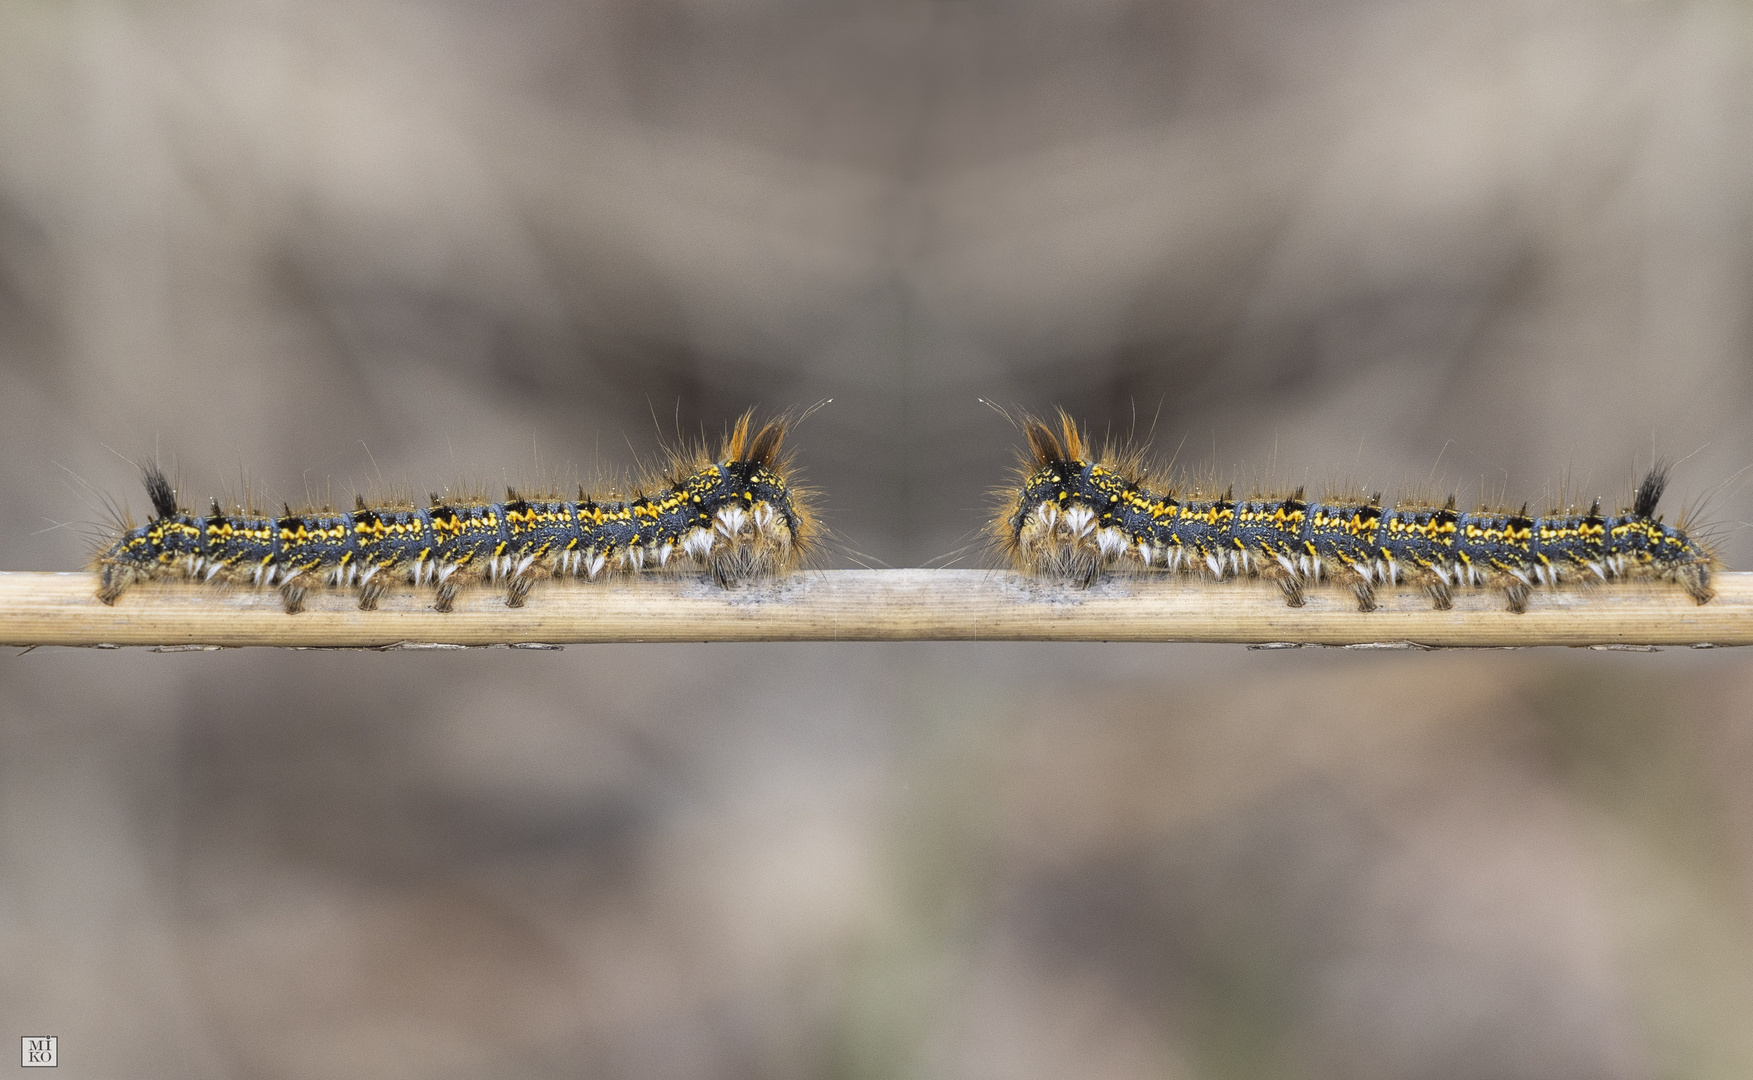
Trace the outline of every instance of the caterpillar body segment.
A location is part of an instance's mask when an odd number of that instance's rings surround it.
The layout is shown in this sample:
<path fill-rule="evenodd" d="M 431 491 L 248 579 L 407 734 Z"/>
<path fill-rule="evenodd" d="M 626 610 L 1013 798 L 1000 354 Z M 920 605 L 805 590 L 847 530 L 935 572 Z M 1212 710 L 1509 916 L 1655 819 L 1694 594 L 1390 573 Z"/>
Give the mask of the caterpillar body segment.
<path fill-rule="evenodd" d="M 1137 454 L 1092 454 L 1076 423 L 1062 413 L 1057 430 L 1037 418 L 1026 418 L 1022 477 L 992 529 L 998 550 L 1020 571 L 1085 585 L 1115 571 L 1189 573 L 1221 580 L 1244 576 L 1275 580 L 1290 606 L 1302 606 L 1308 588 L 1327 581 L 1350 588 L 1360 611 L 1375 610 L 1377 588 L 1405 583 L 1422 587 L 1438 610 L 1450 608 L 1457 588 L 1486 588 L 1501 591 L 1510 611 L 1523 612 L 1534 589 L 1642 577 L 1677 582 L 1700 605 L 1713 597 L 1710 580 L 1718 561 L 1706 545 L 1654 513 L 1666 485 L 1666 468 L 1651 469 L 1638 486 L 1630 509 L 1604 515 L 1598 500 L 1586 511 L 1542 515 L 1496 510 L 1458 511 L 1453 496 L 1440 506 L 1421 503 L 1384 507 L 1381 496 L 1309 500 L 1300 489 L 1287 497 L 1236 499 L 1232 492 L 1184 496 L 1155 482 L 1137 465 Z"/>

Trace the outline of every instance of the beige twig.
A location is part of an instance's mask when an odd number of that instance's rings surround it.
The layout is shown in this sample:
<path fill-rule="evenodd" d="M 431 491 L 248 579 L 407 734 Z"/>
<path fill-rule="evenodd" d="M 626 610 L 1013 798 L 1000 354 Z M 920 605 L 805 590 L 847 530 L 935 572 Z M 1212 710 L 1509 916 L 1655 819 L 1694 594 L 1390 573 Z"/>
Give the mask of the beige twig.
<path fill-rule="evenodd" d="M 1679 588 L 1635 581 L 1586 591 L 1537 591 L 1525 615 L 1508 613 L 1497 595 L 1458 592 L 1454 611 L 1434 611 L 1421 593 L 1382 591 L 1378 611 L 1359 613 L 1345 589 L 1313 589 L 1303 608 L 1289 609 L 1271 584 L 1246 581 L 1209 583 L 1183 578 L 1117 578 L 1083 590 L 995 571 L 902 569 L 807 572 L 779 581 L 727 590 L 695 578 L 648 577 L 589 584 L 551 582 L 537 588 L 523 608 L 507 608 L 500 592 L 467 592 L 450 614 L 434 611 L 430 592 L 391 592 L 377 611 L 361 612 L 344 592 L 315 592 L 299 615 L 286 615 L 275 592 L 170 584 L 137 585 L 110 608 L 94 599 L 95 580 L 87 573 L 0 573 L 0 643 L 16 645 L 249 646 L 391 648 L 651 641 L 1018 640 L 1286 643 L 1387 647 L 1753 645 L 1753 573 L 1721 574 L 1715 601 L 1697 606 Z"/>

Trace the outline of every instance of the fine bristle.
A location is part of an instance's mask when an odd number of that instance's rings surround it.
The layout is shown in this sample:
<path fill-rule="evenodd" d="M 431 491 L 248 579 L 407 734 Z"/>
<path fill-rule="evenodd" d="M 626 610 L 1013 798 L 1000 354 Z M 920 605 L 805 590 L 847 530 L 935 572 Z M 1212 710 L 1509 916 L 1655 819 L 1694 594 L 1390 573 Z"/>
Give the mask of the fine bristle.
<path fill-rule="evenodd" d="M 1632 512 L 1637 516 L 1651 519 L 1666 488 L 1668 477 L 1668 467 L 1664 464 L 1657 464 L 1646 475 L 1637 487 L 1633 502 Z"/>
<path fill-rule="evenodd" d="M 154 519 L 163 519 L 177 515 L 178 509 L 175 492 L 169 480 L 157 465 L 147 465 L 143 471 L 143 478 L 154 513 Z"/>
<path fill-rule="evenodd" d="M 753 414 L 752 410 L 741 415 L 735 422 L 723 442 L 722 455 L 727 460 L 742 460 L 749 441 L 749 430 L 752 422 Z M 686 453 L 686 446 L 676 451 L 678 458 Z"/>
<path fill-rule="evenodd" d="M 762 467 L 773 467 L 777 461 L 786 430 L 786 421 L 782 418 L 770 421 L 756 434 L 743 460 Z"/>
<path fill-rule="evenodd" d="M 1055 435 L 1045 423 L 1037 419 L 1031 418 L 1025 422 L 1025 432 L 1034 466 L 1042 466 L 1067 460 L 1067 455 Z"/>
<path fill-rule="evenodd" d="M 783 470 L 787 462 L 781 448 L 792 421 L 789 414 L 778 416 L 757 427 L 752 409 L 738 418 L 716 448 L 702 441 L 684 441 L 665 452 L 666 459 L 659 472 L 648 472 L 639 486 L 650 487 L 653 483 L 662 484 L 715 462 L 741 462 L 753 466 Z"/>
<path fill-rule="evenodd" d="M 1064 461 L 1086 461 L 1092 457 L 1089 447 L 1076 421 L 1064 410 L 1060 409 L 1058 413 L 1061 430 L 1061 441 L 1065 455 Z"/>

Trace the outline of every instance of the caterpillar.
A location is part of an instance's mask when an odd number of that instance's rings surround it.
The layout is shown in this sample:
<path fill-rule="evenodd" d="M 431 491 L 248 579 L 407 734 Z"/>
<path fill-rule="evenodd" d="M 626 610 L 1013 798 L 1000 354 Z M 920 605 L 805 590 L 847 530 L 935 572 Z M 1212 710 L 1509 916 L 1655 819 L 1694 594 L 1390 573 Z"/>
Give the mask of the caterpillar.
<path fill-rule="evenodd" d="M 1510 612 L 1525 612 L 1532 590 L 1575 581 L 1643 577 L 1677 582 L 1700 605 L 1712 599 L 1711 574 L 1719 565 L 1710 547 L 1654 514 L 1667 482 L 1666 466 L 1652 468 L 1637 487 L 1630 508 L 1604 515 L 1598 498 L 1586 512 L 1563 511 L 1541 516 L 1495 509 L 1459 513 L 1453 496 L 1440 506 L 1417 502 L 1384 507 L 1381 496 L 1308 500 L 1301 487 L 1288 497 L 1236 499 L 1233 492 L 1182 494 L 1152 479 L 1139 453 L 1111 450 L 1094 456 L 1076 423 L 1062 411 L 1058 431 L 1038 417 L 1022 417 L 1028 449 L 1022 458 L 1020 484 L 1009 490 L 991 529 L 998 550 L 1020 571 L 1087 585 L 1106 572 L 1125 570 L 1199 574 L 1219 579 L 1250 575 L 1275 581 L 1290 607 L 1303 606 L 1306 588 L 1328 579 L 1350 587 L 1360 612 L 1376 609 L 1376 588 L 1405 582 L 1423 587 L 1436 609 L 1450 609 L 1456 587 L 1500 589 Z"/>
<path fill-rule="evenodd" d="M 786 573 L 810 549 L 814 528 L 805 497 L 788 480 L 790 460 L 781 450 L 788 423 L 783 416 L 755 429 L 747 413 L 736 422 L 714 458 L 701 448 L 673 453 L 667 474 L 627 499 L 594 498 L 580 488 L 577 501 L 507 492 L 505 501 L 444 500 L 434 493 L 429 506 L 371 505 L 360 495 L 352 512 L 294 512 L 289 505 L 281 517 L 241 510 L 226 513 L 215 500 L 207 516 L 181 509 L 173 486 L 156 464 L 143 469 L 154 517 L 143 526 L 121 520 L 118 534 L 100 546 L 91 566 L 98 576 L 97 599 L 111 605 L 135 582 L 180 578 L 217 584 L 278 587 L 287 613 L 299 612 L 310 589 L 357 588 L 360 609 L 374 610 L 395 580 L 436 588 L 436 610 L 450 611 L 463 588 L 481 582 L 504 583 L 507 605 L 518 608 L 539 579 L 663 570 L 700 569 L 722 585 Z"/>

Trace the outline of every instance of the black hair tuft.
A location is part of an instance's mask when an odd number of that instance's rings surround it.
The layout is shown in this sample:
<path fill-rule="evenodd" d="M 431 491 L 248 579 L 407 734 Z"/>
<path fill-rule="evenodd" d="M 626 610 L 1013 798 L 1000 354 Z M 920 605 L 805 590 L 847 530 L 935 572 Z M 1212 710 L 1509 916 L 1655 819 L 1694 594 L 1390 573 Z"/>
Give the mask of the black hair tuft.
<path fill-rule="evenodd" d="M 1639 485 L 1635 493 L 1632 512 L 1637 516 L 1644 518 L 1651 518 L 1665 490 L 1667 483 L 1668 465 L 1659 463 L 1651 469 Z"/>
<path fill-rule="evenodd" d="M 155 464 L 144 467 L 144 480 L 154 511 L 155 519 L 169 518 L 177 514 L 178 510 L 174 488 L 159 467 Z"/>

